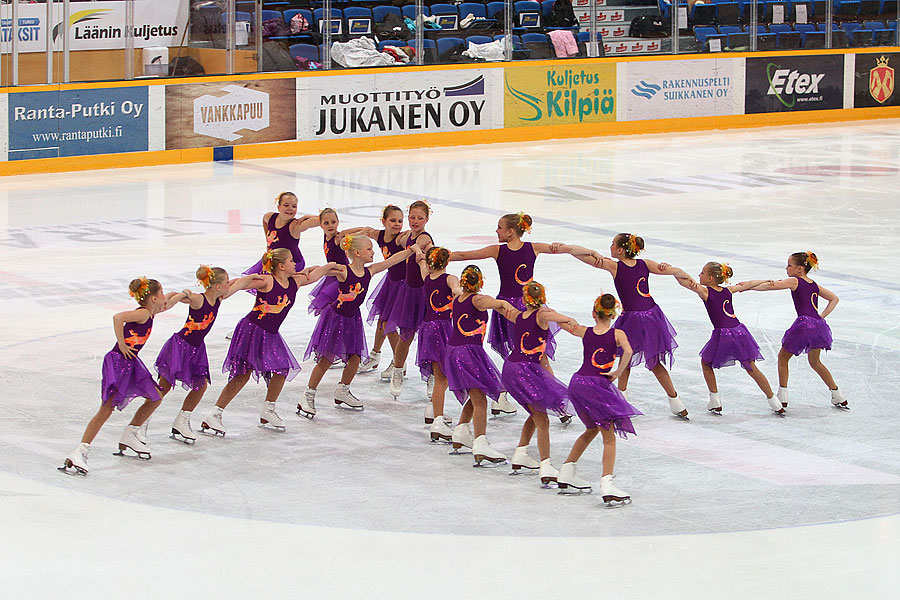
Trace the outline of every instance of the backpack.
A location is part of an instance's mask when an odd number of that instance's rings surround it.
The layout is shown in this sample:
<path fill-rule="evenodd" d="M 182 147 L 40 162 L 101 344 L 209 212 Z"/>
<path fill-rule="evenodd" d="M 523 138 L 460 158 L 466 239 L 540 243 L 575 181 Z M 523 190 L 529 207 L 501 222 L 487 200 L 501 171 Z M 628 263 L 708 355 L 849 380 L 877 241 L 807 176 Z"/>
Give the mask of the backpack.
<path fill-rule="evenodd" d="M 195 59 L 189 56 L 180 56 L 171 60 L 168 67 L 169 76 L 184 76 L 199 75 L 206 74 L 203 66 Z"/>
<path fill-rule="evenodd" d="M 298 13 L 292 17 L 290 24 L 290 33 L 295 34 L 307 31 L 309 30 L 309 26 L 308 22 L 302 14 Z"/>
<path fill-rule="evenodd" d="M 632 20 L 629 31 L 629 37 L 655 38 L 668 37 L 669 35 L 665 28 L 663 21 L 659 16 L 641 15 Z"/>
<path fill-rule="evenodd" d="M 573 8 L 570 0 L 556 0 L 552 6 L 550 14 L 547 19 L 547 26 L 556 27 L 573 27 L 579 25 L 575 16 Z"/>
<path fill-rule="evenodd" d="M 404 40 L 409 40 L 412 36 L 407 25 L 402 18 L 394 13 L 388 13 L 383 21 L 376 24 L 374 29 L 376 35 L 379 40 L 395 39 Z"/>
<path fill-rule="evenodd" d="M 262 37 L 265 39 L 276 36 L 287 36 L 291 34 L 291 27 L 281 19 L 269 19 L 262 22 Z"/>

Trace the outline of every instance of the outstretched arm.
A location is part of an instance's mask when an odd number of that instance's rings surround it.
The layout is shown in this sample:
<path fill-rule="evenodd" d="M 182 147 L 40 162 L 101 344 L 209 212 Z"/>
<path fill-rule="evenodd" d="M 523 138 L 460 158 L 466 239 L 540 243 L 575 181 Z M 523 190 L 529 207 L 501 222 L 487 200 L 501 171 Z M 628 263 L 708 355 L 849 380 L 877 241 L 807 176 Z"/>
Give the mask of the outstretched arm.
<path fill-rule="evenodd" d="M 336 263 L 331 262 L 324 265 L 308 267 L 292 276 L 297 282 L 298 286 L 302 287 L 312 283 L 327 275 L 337 274 L 343 266 Z"/>
<path fill-rule="evenodd" d="M 498 300 L 489 296 L 481 294 L 475 294 L 473 298 L 473 304 L 480 310 L 495 310 L 509 320 L 513 321 L 520 312 L 508 302 L 502 300 Z"/>
<path fill-rule="evenodd" d="M 181 292 L 185 295 L 179 302 L 186 303 L 193 309 L 199 309 L 203 304 L 203 295 L 192 292 L 186 289 Z"/>
<path fill-rule="evenodd" d="M 708 298 L 708 288 L 698 283 L 682 269 L 671 268 L 663 263 L 667 267 L 667 271 L 676 278 L 676 280 L 681 286 L 694 292 L 704 301 Z"/>
<path fill-rule="evenodd" d="M 565 324 L 573 324 L 577 327 L 577 322 L 571 317 L 561 314 L 546 306 L 542 306 L 538 311 L 537 318 L 538 316 L 538 324 L 545 328 L 549 322 L 554 322 L 560 324 L 561 326 Z"/>
<path fill-rule="evenodd" d="M 837 295 L 819 285 L 819 297 L 828 301 L 827 305 L 820 313 L 821 318 L 826 318 L 834 309 L 840 300 Z"/>
<path fill-rule="evenodd" d="M 774 280 L 749 280 L 751 281 L 740 282 L 731 286 L 727 286 L 727 289 L 733 293 L 738 293 L 755 289 L 760 286 L 774 283 Z"/>
<path fill-rule="evenodd" d="M 499 245 L 492 245 L 477 250 L 452 252 L 449 259 L 451 261 L 456 261 L 479 260 L 491 258 L 496 259 L 498 255 Z"/>
<path fill-rule="evenodd" d="M 558 254 L 569 254 L 581 261 L 591 266 L 612 272 L 615 262 L 596 251 L 582 246 L 566 244 L 558 242 L 550 243 L 551 253 Z"/>
<path fill-rule="evenodd" d="M 260 286 L 265 284 L 267 280 L 262 274 L 251 274 L 240 278 L 231 280 L 229 282 L 227 291 L 222 297 L 223 300 L 242 290 L 256 289 Z"/>
<path fill-rule="evenodd" d="M 305 215 L 295 219 L 291 224 L 290 230 L 292 235 L 295 237 L 299 237 L 302 232 L 319 225 L 319 219 L 317 215 Z"/>
<path fill-rule="evenodd" d="M 172 292 L 165 294 L 165 304 L 160 312 L 163 312 L 169 310 L 182 301 L 185 297 L 185 292 Z"/>
<path fill-rule="evenodd" d="M 797 278 L 789 277 L 784 279 L 775 281 L 769 280 L 765 281 L 765 282 L 750 289 L 757 291 L 768 291 L 788 289 L 792 290 L 796 289 L 798 282 Z"/>
<path fill-rule="evenodd" d="M 574 319 L 570 319 L 572 320 L 560 324 L 561 328 L 571 334 L 577 337 L 583 338 L 588 327 L 580 325 Z"/>
<path fill-rule="evenodd" d="M 396 253 L 386 260 L 373 264 L 368 267 L 372 275 L 387 269 L 394 265 L 404 261 L 418 250 L 421 251 L 416 244 L 405 250 Z"/>

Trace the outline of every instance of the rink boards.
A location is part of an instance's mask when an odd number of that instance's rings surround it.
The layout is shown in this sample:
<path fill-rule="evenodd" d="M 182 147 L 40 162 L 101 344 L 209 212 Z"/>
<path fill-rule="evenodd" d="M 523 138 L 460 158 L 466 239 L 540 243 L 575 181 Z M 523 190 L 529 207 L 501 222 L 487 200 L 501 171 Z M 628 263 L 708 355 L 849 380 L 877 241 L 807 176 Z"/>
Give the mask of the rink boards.
<path fill-rule="evenodd" d="M 828 50 L 789 54 L 768 53 L 597 59 L 263 74 L 20 87 L 0 89 L 0 175 L 344 152 L 644 133 L 653 133 L 898 117 L 900 100 L 894 89 L 894 67 L 900 60 L 896 47 L 850 53 Z"/>

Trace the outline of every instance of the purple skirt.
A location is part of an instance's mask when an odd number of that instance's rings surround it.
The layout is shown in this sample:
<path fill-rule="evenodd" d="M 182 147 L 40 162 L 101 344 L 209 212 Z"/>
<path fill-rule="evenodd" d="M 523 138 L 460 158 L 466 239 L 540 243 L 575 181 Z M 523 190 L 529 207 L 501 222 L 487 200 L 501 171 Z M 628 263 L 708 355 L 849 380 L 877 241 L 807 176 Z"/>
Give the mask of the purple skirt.
<path fill-rule="evenodd" d="M 167 341 L 162 348 L 156 360 L 155 367 L 158 374 L 173 386 L 179 381 L 184 389 L 194 391 L 202 389 L 211 381 L 206 348 L 204 343 L 194 346 L 185 341 L 181 335 L 175 333 Z"/>
<path fill-rule="evenodd" d="M 495 311 L 492 311 L 487 339 L 493 350 L 505 359 L 509 357 L 515 347 L 513 340 L 513 332 L 514 324 Z M 546 354 L 549 360 L 554 360 L 556 345 L 555 336 L 560 328 L 558 324 L 552 322 L 549 327 L 549 336 L 546 347 Z M 497 299 L 507 301 L 520 311 L 527 310 L 521 297 L 497 296 Z"/>
<path fill-rule="evenodd" d="M 660 364 L 668 361 L 670 368 L 673 362 L 673 350 L 679 346 L 675 340 L 676 331 L 657 305 L 647 311 L 624 311 L 616 321 L 615 327 L 624 331 L 634 352 L 630 366 L 635 367 L 644 362 L 647 369 L 651 370 Z M 616 353 L 621 356 L 621 348 Z"/>
<path fill-rule="evenodd" d="M 317 316 L 321 314 L 327 306 L 335 302 L 339 293 L 339 286 L 337 278 L 333 276 L 327 276 L 319 282 L 309 295 L 310 303 L 308 307 L 308 312 Z"/>
<path fill-rule="evenodd" d="M 733 328 L 714 328 L 710 339 L 700 352 L 701 361 L 716 369 L 733 365 L 738 361 L 745 370 L 751 370 L 751 362 L 764 360 L 760 352 L 760 348 L 744 324 L 740 324 Z"/>
<path fill-rule="evenodd" d="M 635 434 L 631 417 L 643 414 L 629 403 L 615 385 L 606 376 L 590 375 L 581 375 L 577 373 L 572 376 L 569 385 L 569 393 L 571 401 L 578 416 L 589 430 L 598 427 L 608 430 L 612 425 L 616 434 L 625 439 L 628 433 Z"/>
<path fill-rule="evenodd" d="M 138 356 L 129 360 L 114 348 L 106 354 L 103 361 L 102 370 L 101 397 L 103 405 L 111 404 L 116 409 L 123 410 L 133 398 L 140 397 L 160 401 L 160 389 L 149 370 Z"/>
<path fill-rule="evenodd" d="M 501 379 L 505 389 L 530 414 L 534 408 L 541 412 L 552 412 L 560 416 L 566 414 L 568 391 L 566 385 L 552 375 L 538 363 L 529 361 L 504 361 Z"/>
<path fill-rule="evenodd" d="M 468 392 L 472 389 L 479 389 L 487 396 L 496 400 L 503 391 L 499 370 L 489 358 L 481 345 L 468 344 L 458 346 L 448 345 L 445 360 L 442 367 L 448 381 L 448 387 L 456 396 L 461 405 L 468 401 Z"/>
<path fill-rule="evenodd" d="M 403 340 L 411 341 L 425 317 L 427 301 L 424 292 L 424 287 L 412 288 L 402 281 L 389 312 L 380 316 L 385 320 L 384 333 L 397 331 Z"/>
<path fill-rule="evenodd" d="M 806 316 L 799 316 L 785 333 L 782 339 L 782 347 L 789 352 L 796 356 L 802 353 L 807 353 L 811 350 L 818 349 L 830 350 L 833 342 L 832 333 L 830 328 L 824 319 Z"/>
<path fill-rule="evenodd" d="M 369 310 L 369 314 L 366 321 L 371 324 L 378 320 L 386 320 L 393 306 L 401 286 L 405 285 L 403 279 L 395 280 L 391 279 L 388 273 L 381 279 L 372 292 L 367 303 Z"/>
<path fill-rule="evenodd" d="M 332 362 L 338 359 L 346 363 L 352 355 L 357 355 L 364 359 L 368 357 L 368 352 L 364 328 L 361 315 L 358 310 L 353 316 L 347 316 L 337 313 L 332 305 L 328 305 L 319 317 L 306 350 L 304 360 L 308 360 L 314 354 L 316 361 L 325 358 Z"/>
<path fill-rule="evenodd" d="M 267 383 L 273 375 L 280 375 L 291 381 L 300 371 L 300 365 L 279 333 L 271 333 L 250 321 L 249 317 L 243 317 L 235 328 L 229 349 L 223 365 L 223 373 L 228 373 L 229 381 L 235 377 L 251 371 L 257 383 L 261 375 Z"/>
<path fill-rule="evenodd" d="M 452 329 L 452 324 L 450 320 L 439 319 L 430 321 L 423 321 L 419 329 L 419 334 L 416 363 L 419 368 L 423 380 L 427 380 L 433 373 L 433 363 L 443 364 L 446 356 L 449 337 Z"/>

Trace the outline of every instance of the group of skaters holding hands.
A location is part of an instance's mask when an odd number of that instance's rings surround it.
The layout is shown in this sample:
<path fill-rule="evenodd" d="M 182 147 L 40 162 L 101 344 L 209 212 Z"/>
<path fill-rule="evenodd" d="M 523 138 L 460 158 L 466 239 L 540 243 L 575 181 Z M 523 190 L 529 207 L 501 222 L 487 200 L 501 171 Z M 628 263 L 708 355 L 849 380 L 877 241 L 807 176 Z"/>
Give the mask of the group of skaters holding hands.
<path fill-rule="evenodd" d="M 120 438 L 118 455 L 130 451 L 148 460 L 147 423 L 165 395 L 178 383 L 188 392 L 171 428 L 173 438 L 191 444 L 197 439 L 189 421 L 211 380 L 205 342 L 223 300 L 244 289 L 255 294 L 252 310 L 235 326 L 223 368 L 229 380 L 200 426 L 204 432 L 225 436 L 223 412 L 251 378 L 265 380 L 268 390 L 260 411 L 260 424 L 282 430 L 285 424 L 274 408 L 285 383 L 300 373 L 300 364 L 278 331 L 294 305 L 299 288 L 319 282 L 310 295 L 309 311 L 318 318 L 303 358 L 316 360 L 297 406 L 297 415 L 315 418 L 318 388 L 329 367 L 343 367 L 333 398 L 336 407 L 362 411 L 364 404 L 349 389 L 356 375 L 378 369 L 383 341 L 388 340 L 393 358 L 381 375 L 395 398 L 400 395 L 413 340 L 418 337 L 414 361 L 426 386 L 429 401 L 424 415 L 432 441 L 471 450 L 477 467 L 510 463 L 514 473 L 537 473 L 543 487 L 556 485 L 561 493 L 589 493 L 593 487 L 576 473 L 576 463 L 599 433 L 603 443 L 601 494 L 607 504 L 630 503 L 630 496 L 612 484 L 617 438 L 636 433 L 630 418 L 642 414 L 626 400 L 631 369 L 643 363 L 662 386 L 673 414 L 687 420 L 689 415 L 668 373 L 676 347 L 675 330 L 649 292 L 649 275 L 671 276 L 702 299 L 714 330 L 700 353 L 702 371 L 709 390 L 708 411 L 721 414 L 715 370 L 739 363 L 759 386 L 774 414 L 786 414 L 789 359 L 802 353 L 830 390 L 832 405 L 847 409 L 847 404 L 820 356 L 833 342 L 825 319 L 839 301 L 836 295 L 815 283 L 808 274 L 818 266 L 816 254 L 801 251 L 788 257 L 785 279 L 747 281 L 727 286 L 733 270 L 726 264 L 706 262 L 696 280 L 680 268 L 637 257 L 645 247 L 642 238 L 622 232 L 614 237 L 607 257 L 592 249 L 560 243 L 527 242 L 521 238 L 531 230 L 532 218 L 522 213 L 501 216 L 496 231 L 499 244 L 457 253 L 436 245 L 426 228 L 432 210 L 424 200 L 409 205 L 405 231 L 403 209 L 389 204 L 382 213 L 382 228 L 360 227 L 341 230 L 335 209 L 297 218 L 297 196 L 286 191 L 277 197 L 277 210 L 262 218 L 267 248 L 259 263 L 233 280 L 223 268 L 200 266 L 196 276 L 204 292 L 165 292 L 155 279 L 133 279 L 128 290 L 139 306 L 112 317 L 117 344 L 104 356 L 100 408 L 86 427 L 80 444 L 59 468 L 71 474 L 87 474 L 90 445 L 114 408 L 121 410 L 134 398 L 145 399 Z M 591 305 L 592 322 L 584 324 L 547 306 L 545 287 L 533 278 L 535 261 L 540 254 L 567 254 L 611 274 L 617 295 L 601 294 Z M 779 389 L 775 393 L 755 362 L 764 359 L 749 330 L 736 318 L 731 298 L 738 292 L 790 289 L 798 317 L 784 335 L 778 357 Z M 154 377 L 138 356 L 150 334 L 155 316 L 181 303 L 188 304 L 187 321 L 160 349 Z M 486 435 L 488 409 L 495 415 L 516 413 L 511 397 L 528 413 L 511 459 L 491 446 Z M 550 462 L 550 414 L 567 423 L 573 411 L 586 427 L 558 471 Z M 567 384 L 556 378 L 551 366 L 559 330 L 581 339 L 583 363 Z M 307 267 L 298 246 L 301 232 L 318 225 L 323 229 L 326 265 Z M 496 298 L 483 294 L 484 274 L 475 263 L 464 267 L 458 277 L 447 270 L 451 261 L 495 260 L 501 286 Z M 463 407 L 456 425 L 443 413 L 446 390 L 450 390 Z M 373 350 L 369 351 L 361 310 L 368 295 L 368 321 L 376 326 Z M 499 369 L 485 351 L 484 339 L 503 360 Z M 536 433 L 538 459 L 527 451 Z M 372 290 L 372 277 L 387 272 Z M 374 263 L 376 242 L 383 260 Z M 819 313 L 819 298 L 828 303 Z"/>

